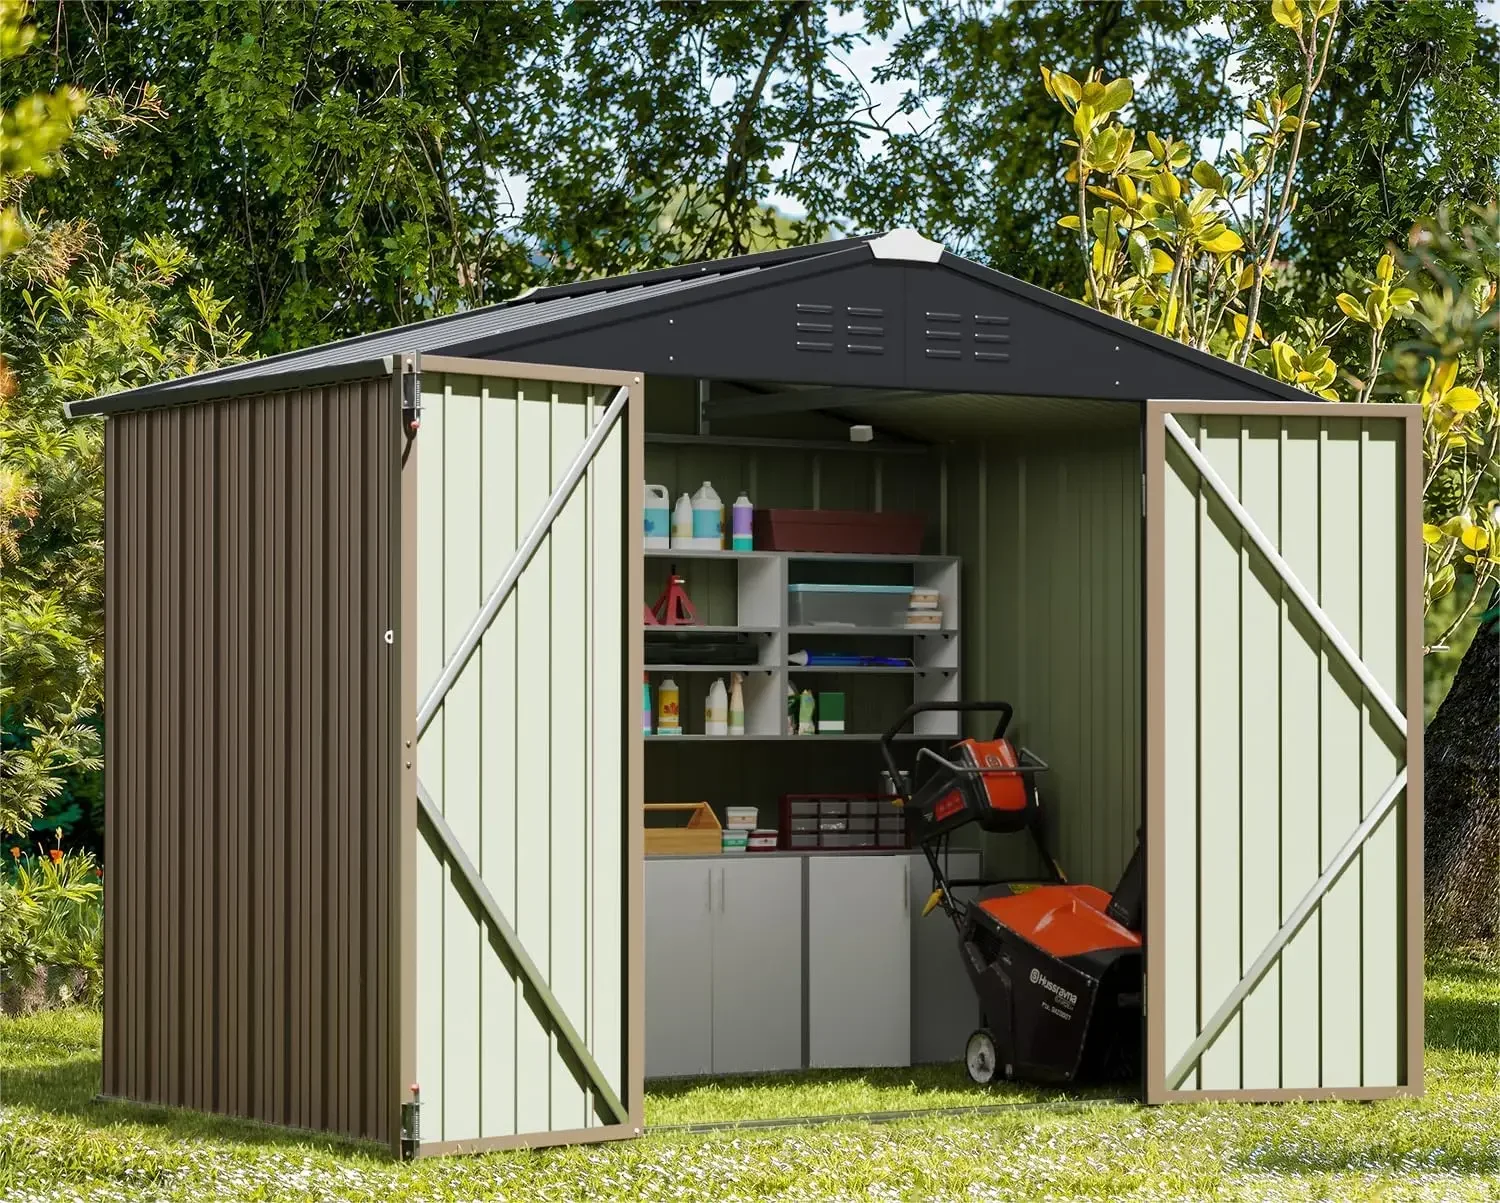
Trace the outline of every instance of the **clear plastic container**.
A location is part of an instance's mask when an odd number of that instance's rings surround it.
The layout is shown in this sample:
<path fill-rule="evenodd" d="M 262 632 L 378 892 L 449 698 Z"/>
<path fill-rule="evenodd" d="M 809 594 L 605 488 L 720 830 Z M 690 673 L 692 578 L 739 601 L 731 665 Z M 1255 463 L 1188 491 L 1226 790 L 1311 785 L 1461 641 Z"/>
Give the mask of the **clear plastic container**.
<path fill-rule="evenodd" d="M 789 623 L 793 626 L 864 627 L 899 627 L 904 626 L 913 586 L 893 585 L 859 585 L 794 583 L 789 586 Z"/>

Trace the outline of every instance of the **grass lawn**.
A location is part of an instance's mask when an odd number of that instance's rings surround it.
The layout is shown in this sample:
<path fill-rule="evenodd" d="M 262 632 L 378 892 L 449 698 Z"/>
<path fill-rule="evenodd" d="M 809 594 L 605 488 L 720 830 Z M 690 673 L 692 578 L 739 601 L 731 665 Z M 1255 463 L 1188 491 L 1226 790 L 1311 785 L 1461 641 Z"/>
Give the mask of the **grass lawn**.
<path fill-rule="evenodd" d="M 397 1164 L 363 1149 L 180 1112 L 92 1101 L 99 1084 L 99 1019 L 81 1010 L 0 1023 L 0 1200 L 363 1200 L 760 1199 L 1081 1199 L 1472 1200 L 1500 1198 L 1500 965 L 1475 956 L 1432 961 L 1427 984 L 1427 1095 L 1423 1100 L 1371 1104 L 1205 1105 L 1153 1109 L 1101 1099 L 874 1124 L 843 1122 L 789 1128 L 710 1132 L 660 1131 L 624 1144 Z M 956 1066 L 937 1069 L 669 1085 L 649 1095 L 648 1123 L 662 1125 L 755 1117 L 1056 1100 L 1056 1094 L 976 1092 Z"/>

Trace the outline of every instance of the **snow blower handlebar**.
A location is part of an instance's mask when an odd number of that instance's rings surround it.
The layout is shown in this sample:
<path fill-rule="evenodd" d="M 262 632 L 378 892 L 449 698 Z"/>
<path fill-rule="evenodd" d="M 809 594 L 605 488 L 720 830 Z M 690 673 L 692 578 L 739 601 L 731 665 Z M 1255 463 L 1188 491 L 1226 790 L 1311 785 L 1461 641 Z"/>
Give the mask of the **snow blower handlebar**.
<path fill-rule="evenodd" d="M 903 777 L 894 757 L 893 741 L 916 715 L 926 712 L 998 712 L 1000 716 L 992 739 L 1002 739 L 1015 710 L 1011 703 L 996 701 L 959 701 L 955 702 L 921 702 L 911 705 L 880 738 L 881 751 L 892 781 L 901 793 L 904 803 L 909 804 L 911 800 L 910 787 L 900 790 Z"/>
<path fill-rule="evenodd" d="M 1000 701 L 971 701 L 943 702 L 933 701 L 912 704 L 880 738 L 880 747 L 893 786 L 900 795 L 903 807 L 911 807 L 913 800 L 912 786 L 898 768 L 893 749 L 893 741 L 916 715 L 927 712 L 992 712 L 1000 714 L 991 740 L 1002 740 L 1015 711 L 1011 703 Z M 943 867 L 934 840 L 924 838 L 918 841 L 933 873 L 935 889 L 922 913 L 926 915 L 939 905 L 958 927 L 962 922 L 962 909 L 952 899 L 951 888 L 956 885 L 980 885 L 989 883 L 975 880 L 949 881 Z M 1023 762 L 1015 767 L 1001 768 L 959 765 L 945 759 L 929 748 L 918 750 L 917 759 L 931 758 L 942 769 L 956 777 L 1012 774 L 1027 778 L 1050 767 L 1028 750 L 1022 749 Z"/>

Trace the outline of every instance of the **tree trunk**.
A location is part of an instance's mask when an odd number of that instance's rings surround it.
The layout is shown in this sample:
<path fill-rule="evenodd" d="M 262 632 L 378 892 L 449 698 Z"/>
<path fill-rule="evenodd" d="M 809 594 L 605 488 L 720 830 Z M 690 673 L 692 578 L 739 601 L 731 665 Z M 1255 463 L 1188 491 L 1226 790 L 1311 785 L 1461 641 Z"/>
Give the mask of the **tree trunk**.
<path fill-rule="evenodd" d="M 1494 940 L 1500 931 L 1500 622 L 1491 616 L 1476 634 L 1459 667 L 1450 690 L 1426 731 L 1425 772 L 1425 892 L 1427 937 L 1437 946 Z"/>

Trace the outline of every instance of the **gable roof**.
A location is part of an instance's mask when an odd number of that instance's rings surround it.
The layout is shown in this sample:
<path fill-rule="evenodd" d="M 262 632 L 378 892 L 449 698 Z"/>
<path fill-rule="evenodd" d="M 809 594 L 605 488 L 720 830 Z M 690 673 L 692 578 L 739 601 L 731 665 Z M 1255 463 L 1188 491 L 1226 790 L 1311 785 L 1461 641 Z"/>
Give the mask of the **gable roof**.
<path fill-rule="evenodd" d="M 1016 395 L 1130 399 L 1308 400 L 1311 395 L 945 251 L 910 230 L 761 253 L 537 290 L 512 301 L 71 403 L 69 415 L 105 414 L 276 391 L 335 380 L 389 373 L 394 355 L 423 353 L 617 369 L 676 376 Z"/>

